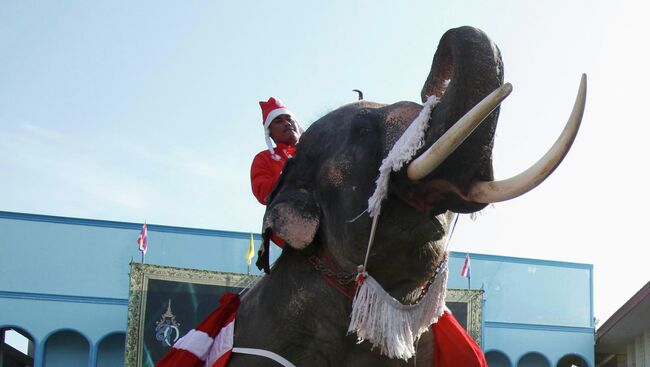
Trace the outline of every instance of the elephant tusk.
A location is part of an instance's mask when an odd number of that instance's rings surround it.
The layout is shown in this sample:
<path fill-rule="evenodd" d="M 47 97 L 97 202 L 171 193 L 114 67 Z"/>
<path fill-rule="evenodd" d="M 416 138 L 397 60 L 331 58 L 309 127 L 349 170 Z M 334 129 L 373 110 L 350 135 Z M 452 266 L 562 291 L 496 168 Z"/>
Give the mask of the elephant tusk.
<path fill-rule="evenodd" d="M 474 202 L 487 204 L 509 200 L 519 196 L 533 189 L 547 178 L 559 165 L 568 152 L 576 136 L 583 116 L 586 100 L 586 93 L 587 83 L 586 76 L 584 73 L 581 78 L 580 86 L 573 109 L 565 127 L 560 136 L 546 154 L 532 166 L 525 171 L 515 176 L 505 180 L 497 181 L 478 181 L 472 184 L 468 192 L 467 199 Z"/>
<path fill-rule="evenodd" d="M 475 106 L 460 119 L 422 154 L 408 165 L 407 172 L 408 178 L 412 180 L 418 180 L 429 174 L 443 162 L 476 128 L 512 91 L 512 84 L 506 83 L 491 93 Z"/>

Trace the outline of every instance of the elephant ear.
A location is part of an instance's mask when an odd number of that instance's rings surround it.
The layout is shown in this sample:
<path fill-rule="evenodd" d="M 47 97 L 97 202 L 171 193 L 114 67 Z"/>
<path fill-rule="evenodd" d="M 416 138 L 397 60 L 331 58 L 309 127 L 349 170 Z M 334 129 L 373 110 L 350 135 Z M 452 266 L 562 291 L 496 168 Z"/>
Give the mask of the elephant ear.
<path fill-rule="evenodd" d="M 277 236 L 281 238 L 290 246 L 297 249 L 303 249 L 309 245 L 313 240 L 320 223 L 320 208 L 315 199 L 312 193 L 307 190 L 294 188 L 285 186 L 276 194 L 268 205 L 264 216 L 263 227 L 264 233 L 269 229 Z"/>

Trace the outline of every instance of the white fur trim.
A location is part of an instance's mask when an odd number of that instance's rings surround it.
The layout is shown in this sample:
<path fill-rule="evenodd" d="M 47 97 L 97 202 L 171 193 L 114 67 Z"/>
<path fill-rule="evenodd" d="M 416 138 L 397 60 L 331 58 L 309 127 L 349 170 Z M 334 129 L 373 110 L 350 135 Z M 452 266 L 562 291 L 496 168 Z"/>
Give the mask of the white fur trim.
<path fill-rule="evenodd" d="M 419 114 L 409 126 L 394 145 L 382 163 L 379 169 L 380 174 L 376 181 L 376 189 L 372 196 L 368 199 L 368 209 L 370 217 L 374 217 L 380 214 L 382 200 L 386 197 L 389 178 L 391 171 L 398 171 L 405 163 L 410 161 L 417 151 L 423 146 L 425 134 L 429 124 L 429 120 L 432 109 L 437 105 L 440 100 L 437 96 L 430 96 L 424 104 L 422 109 Z"/>
<path fill-rule="evenodd" d="M 277 161 L 278 161 L 282 158 L 279 155 L 275 154 L 274 148 L 273 145 L 270 135 L 269 129 L 265 127 L 265 141 L 272 158 L 273 159 Z"/>
<path fill-rule="evenodd" d="M 209 351 L 208 356 L 206 360 L 206 366 L 212 366 L 212 364 L 227 352 L 232 350 L 233 346 L 234 338 L 234 332 L 235 320 L 234 320 L 224 326 L 216 337 Z"/>
<path fill-rule="evenodd" d="M 434 280 L 423 299 L 413 305 L 404 305 L 387 293 L 376 280 L 367 274 L 363 282 L 358 288 L 353 301 L 351 317 L 348 333 L 356 332 L 359 342 L 367 340 L 375 347 L 379 347 L 381 354 L 391 358 L 396 358 L 407 360 L 415 355 L 415 344 L 422 333 L 426 331 L 432 324 L 436 323 L 446 308 L 445 300 L 448 271 L 446 262 L 442 263 Z"/>
<path fill-rule="evenodd" d="M 173 348 L 178 349 L 183 349 L 189 351 L 200 359 L 205 360 L 210 348 L 213 343 L 214 339 L 204 332 L 199 330 L 192 329 L 185 335 L 177 341 L 173 346 Z"/>

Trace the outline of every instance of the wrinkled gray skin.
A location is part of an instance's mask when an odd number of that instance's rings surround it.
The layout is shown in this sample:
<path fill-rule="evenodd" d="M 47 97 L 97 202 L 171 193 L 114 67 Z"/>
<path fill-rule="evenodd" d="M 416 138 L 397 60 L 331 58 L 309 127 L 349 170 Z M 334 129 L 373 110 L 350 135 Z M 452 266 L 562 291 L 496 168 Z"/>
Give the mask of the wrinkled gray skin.
<path fill-rule="evenodd" d="M 352 302 L 332 288 L 307 260 L 307 255 L 326 250 L 340 270 L 352 273 L 363 262 L 372 220 L 365 214 L 352 223 L 348 222 L 367 209 L 367 201 L 374 191 L 379 166 L 391 147 L 423 107 L 414 102 L 400 102 L 389 105 L 361 101 L 343 106 L 316 121 L 301 138 L 295 159 L 289 161 L 267 207 L 263 225 L 286 239 L 289 244 L 271 271 L 243 298 L 236 324 L 235 346 L 257 348 L 273 351 L 299 366 L 431 366 L 433 355 L 431 331 L 423 334 L 417 347 L 417 356 L 407 361 L 389 359 L 380 355 L 378 350 L 371 351 L 367 342 L 356 344 L 356 336 L 346 336 Z M 408 181 L 404 170 L 391 175 L 389 194 L 383 204 L 375 241 L 370 257 L 368 271 L 394 297 L 408 303 L 418 296 L 420 287 L 430 279 L 437 264 L 445 257 L 441 250 L 442 240 L 448 230 L 448 212 L 476 212 L 486 205 L 464 201 L 446 190 L 451 186 L 466 194 L 472 180 L 492 180 L 491 152 L 498 113 L 497 109 L 441 166 L 419 182 Z M 430 73 L 423 87 L 422 96 L 440 94 L 444 79 L 452 79 L 439 105 L 433 110 L 427 135 L 427 146 L 438 139 L 447 129 L 480 100 L 503 83 L 503 66 L 499 50 L 482 31 L 469 27 L 449 30 L 441 40 L 435 55 Z M 260 357 L 234 354 L 230 366 L 274 366 L 276 362 Z"/>

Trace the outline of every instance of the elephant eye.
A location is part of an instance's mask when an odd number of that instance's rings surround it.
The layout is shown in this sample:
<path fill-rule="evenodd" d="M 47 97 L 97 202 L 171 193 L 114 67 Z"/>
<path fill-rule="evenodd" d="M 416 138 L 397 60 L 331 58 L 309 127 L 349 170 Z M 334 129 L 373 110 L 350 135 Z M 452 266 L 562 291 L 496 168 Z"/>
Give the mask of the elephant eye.
<path fill-rule="evenodd" d="M 360 122 L 353 124 L 351 133 L 352 137 L 356 137 L 357 138 L 365 136 L 369 134 L 371 130 L 370 125 L 368 121 L 362 121 L 364 122 Z"/>
<path fill-rule="evenodd" d="M 352 137 L 360 137 L 368 135 L 372 130 L 372 114 L 367 110 L 362 110 L 355 118 L 352 124 L 351 129 L 351 133 Z"/>

